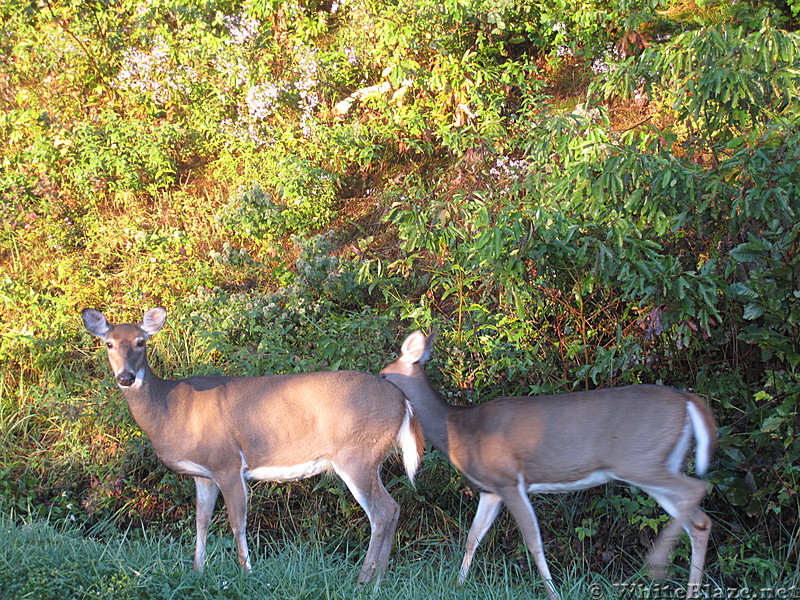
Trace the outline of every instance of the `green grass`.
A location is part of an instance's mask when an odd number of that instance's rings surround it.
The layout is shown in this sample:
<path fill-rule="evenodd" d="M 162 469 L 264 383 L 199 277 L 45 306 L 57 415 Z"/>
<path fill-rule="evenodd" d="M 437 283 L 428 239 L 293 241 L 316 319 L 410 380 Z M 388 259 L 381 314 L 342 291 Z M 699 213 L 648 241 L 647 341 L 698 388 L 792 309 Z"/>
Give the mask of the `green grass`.
<path fill-rule="evenodd" d="M 234 548 L 225 531 L 211 537 L 207 569 L 203 574 L 191 569 L 191 545 L 147 528 L 97 536 L 81 533 L 73 523 L 43 520 L 15 523 L 6 516 L 0 516 L 0 598 L 48 600 L 117 599 L 133 600 L 166 599 L 368 599 L 417 600 L 545 598 L 544 586 L 527 566 L 521 566 L 503 557 L 477 556 L 470 579 L 462 588 L 454 585 L 462 548 L 434 545 L 420 549 L 396 548 L 388 573 L 381 585 L 358 586 L 355 579 L 365 549 L 345 542 L 326 547 L 311 541 L 281 541 L 253 548 L 253 575 L 243 575 L 236 566 Z M 580 573 L 580 567 L 552 565 L 563 600 L 682 597 L 680 585 L 673 582 L 650 582 L 642 574 L 624 583 L 610 583 L 603 575 Z M 712 578 L 707 578 L 706 597 L 734 598 L 744 590 L 751 596 L 793 598 L 792 590 L 800 589 L 796 581 L 764 582 L 729 589 L 716 586 Z"/>
<path fill-rule="evenodd" d="M 357 586 L 356 577 L 365 549 L 344 543 L 332 549 L 310 542 L 283 542 L 253 549 L 254 574 L 242 576 L 235 562 L 233 549 L 226 535 L 212 536 L 206 573 L 191 570 L 191 547 L 186 543 L 167 538 L 152 530 L 131 531 L 100 538 L 82 534 L 72 525 L 41 520 L 14 524 L 8 517 L 0 517 L 0 598 L 34 598 L 38 600 L 93 599 L 211 599 L 301 599 L 305 598 L 438 599 L 474 598 L 487 600 L 544 597 L 544 588 L 533 574 L 507 561 L 496 563 L 477 559 L 473 578 L 460 588 L 454 585 L 461 549 L 435 545 L 420 551 L 396 550 L 387 576 L 380 586 Z M 585 598 L 587 586 L 595 584 L 607 589 L 603 579 L 571 577 L 560 585 L 563 599 Z"/>
<path fill-rule="evenodd" d="M 73 598 L 342 598 L 364 597 L 377 598 L 464 597 L 451 588 L 450 566 L 441 552 L 395 565 L 382 586 L 356 587 L 355 580 L 363 549 L 342 547 L 329 554 L 314 543 L 287 543 L 254 551 L 254 574 L 246 576 L 240 573 L 225 538 L 213 539 L 206 573 L 192 571 L 190 560 L 191 549 L 183 543 L 163 538 L 153 531 L 138 540 L 129 535 L 115 535 L 103 541 L 83 536 L 74 529 L 57 526 L 41 521 L 16 526 L 4 519 L 0 539 L 0 596 L 10 598 L 64 599 Z M 475 597 L 488 598 L 511 597 L 511 582 L 504 585 L 480 586 L 473 584 Z M 525 589 L 519 585 L 519 596 Z"/>

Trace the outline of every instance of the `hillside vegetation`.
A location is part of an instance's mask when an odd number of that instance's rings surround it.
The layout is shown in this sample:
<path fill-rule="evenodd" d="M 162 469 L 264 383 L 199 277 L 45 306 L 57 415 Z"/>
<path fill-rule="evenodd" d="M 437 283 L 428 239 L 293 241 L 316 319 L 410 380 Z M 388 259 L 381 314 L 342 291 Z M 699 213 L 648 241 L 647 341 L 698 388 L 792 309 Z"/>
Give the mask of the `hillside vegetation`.
<path fill-rule="evenodd" d="M 714 522 L 707 575 L 717 584 L 797 582 L 800 487 L 800 37 L 797 32 L 798 0 L 751 2 L 735 0 L 344 0 L 340 1 L 6 0 L 0 9 L 0 512 L 13 519 L 70 521 L 99 538 L 126 527 L 184 536 L 187 556 L 193 531 L 193 483 L 161 468 L 112 382 L 104 350 L 81 326 L 80 309 L 99 307 L 115 322 L 136 321 L 153 305 L 168 307 L 169 323 L 152 342 L 151 362 L 162 377 L 197 373 L 256 374 L 350 368 L 376 372 L 396 355 L 403 337 L 414 328 L 439 331 L 429 374 L 451 402 L 470 405 L 501 394 L 538 394 L 643 382 L 691 389 L 709 400 L 721 427 L 706 506 Z M 646 546 L 667 519 L 646 495 L 617 486 L 536 501 L 552 567 L 559 574 L 574 568 L 623 582 L 638 572 Z M 335 479 L 314 479 L 292 484 L 256 484 L 251 502 L 250 537 L 328 540 L 331 553 L 343 539 L 365 549 L 369 529 L 363 512 Z M 455 471 L 431 452 L 412 491 L 395 460 L 387 462 L 385 479 L 402 509 L 397 560 L 422 554 L 429 545 L 460 544 L 477 501 Z M 480 554 L 525 563 L 525 549 L 510 519 L 492 531 Z M 217 523 L 220 545 L 231 540 L 221 515 Z M 675 563 L 685 569 L 688 546 L 680 545 Z"/>

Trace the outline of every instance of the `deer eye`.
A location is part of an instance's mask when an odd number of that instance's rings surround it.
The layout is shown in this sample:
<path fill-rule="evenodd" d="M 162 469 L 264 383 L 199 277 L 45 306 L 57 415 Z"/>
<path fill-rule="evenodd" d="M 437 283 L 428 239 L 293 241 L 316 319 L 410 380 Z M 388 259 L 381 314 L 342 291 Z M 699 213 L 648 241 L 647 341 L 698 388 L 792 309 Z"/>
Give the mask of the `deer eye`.
<path fill-rule="evenodd" d="M 143 348 L 145 345 L 145 340 L 142 338 L 137 338 L 136 342 L 135 343 L 137 348 Z"/>
<path fill-rule="evenodd" d="M 106 344 L 107 349 L 113 349 L 113 343 L 111 342 L 106 342 L 105 346 Z"/>

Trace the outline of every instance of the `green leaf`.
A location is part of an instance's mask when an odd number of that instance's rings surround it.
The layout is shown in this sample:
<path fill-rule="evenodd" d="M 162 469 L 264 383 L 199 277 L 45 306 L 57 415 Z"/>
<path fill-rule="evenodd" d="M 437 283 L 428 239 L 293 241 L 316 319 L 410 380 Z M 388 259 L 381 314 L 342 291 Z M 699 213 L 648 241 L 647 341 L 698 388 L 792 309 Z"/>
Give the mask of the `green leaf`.
<path fill-rule="evenodd" d="M 761 425 L 761 430 L 767 432 L 772 432 L 777 430 L 783 425 L 785 420 L 784 417 L 778 416 L 770 416 L 763 421 Z"/>
<path fill-rule="evenodd" d="M 761 305 L 753 303 L 748 303 L 745 307 L 743 314 L 743 318 L 747 320 L 753 320 L 758 318 L 766 312 L 765 308 Z"/>
<path fill-rule="evenodd" d="M 729 288 L 730 292 L 741 298 L 746 298 L 751 300 L 755 300 L 759 298 L 759 294 L 755 291 L 751 289 L 743 283 L 739 282 L 730 285 Z"/>

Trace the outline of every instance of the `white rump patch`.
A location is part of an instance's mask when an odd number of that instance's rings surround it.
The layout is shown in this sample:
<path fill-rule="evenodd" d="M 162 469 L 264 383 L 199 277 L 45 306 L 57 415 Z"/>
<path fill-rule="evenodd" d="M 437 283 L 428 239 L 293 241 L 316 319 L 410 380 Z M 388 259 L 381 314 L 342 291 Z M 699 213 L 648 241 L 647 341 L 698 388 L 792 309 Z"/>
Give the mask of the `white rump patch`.
<path fill-rule="evenodd" d="M 691 421 L 696 441 L 696 460 L 695 469 L 697 474 L 702 475 L 706 473 L 710 460 L 710 449 L 712 445 L 712 440 L 705 421 L 698 408 L 691 402 L 687 402 L 687 411 Z"/>
<path fill-rule="evenodd" d="M 320 458 L 313 461 L 288 466 L 274 467 L 258 467 L 244 471 L 244 476 L 250 479 L 258 480 L 277 481 L 294 481 L 302 479 L 328 471 L 332 468 L 331 461 L 327 458 Z"/>
<path fill-rule="evenodd" d="M 410 483 L 414 487 L 414 477 L 419 467 L 420 454 L 417 447 L 417 441 L 411 429 L 410 425 L 413 414 L 413 410 L 409 402 L 405 401 L 406 410 L 403 422 L 397 436 L 398 443 L 400 447 L 404 465 Z"/>
<path fill-rule="evenodd" d="M 668 470 L 674 473 L 678 473 L 682 472 L 684 462 L 692 436 L 692 422 L 690 418 L 685 424 L 681 435 L 667 459 L 667 466 Z M 690 401 L 686 407 L 692 406 Z"/>

